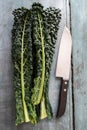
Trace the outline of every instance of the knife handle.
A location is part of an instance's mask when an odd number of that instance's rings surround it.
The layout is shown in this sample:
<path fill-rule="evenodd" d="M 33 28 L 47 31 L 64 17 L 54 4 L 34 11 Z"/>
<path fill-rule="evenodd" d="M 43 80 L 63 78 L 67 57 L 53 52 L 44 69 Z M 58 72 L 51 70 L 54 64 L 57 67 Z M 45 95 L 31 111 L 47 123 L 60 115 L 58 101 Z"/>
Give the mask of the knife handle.
<path fill-rule="evenodd" d="M 63 80 L 62 78 L 62 82 L 60 90 L 59 98 L 59 102 L 57 116 L 58 118 L 62 116 L 64 114 L 66 106 L 67 99 L 67 95 L 68 85 L 68 80 Z"/>

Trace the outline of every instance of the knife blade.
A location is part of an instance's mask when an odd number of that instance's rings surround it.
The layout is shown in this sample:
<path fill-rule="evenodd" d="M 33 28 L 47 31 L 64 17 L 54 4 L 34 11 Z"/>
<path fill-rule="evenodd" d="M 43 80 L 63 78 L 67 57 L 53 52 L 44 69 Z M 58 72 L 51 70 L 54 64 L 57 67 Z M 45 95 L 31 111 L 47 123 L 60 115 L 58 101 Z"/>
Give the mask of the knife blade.
<path fill-rule="evenodd" d="M 72 40 L 71 35 L 69 30 L 65 25 L 61 40 L 60 45 L 58 57 L 57 64 L 56 73 L 56 77 L 60 77 L 62 80 L 60 89 L 59 98 L 59 102 L 57 114 L 57 117 L 61 117 L 64 113 L 66 108 L 67 96 L 68 84 L 69 80 L 69 76 L 71 65 L 71 56 Z"/>

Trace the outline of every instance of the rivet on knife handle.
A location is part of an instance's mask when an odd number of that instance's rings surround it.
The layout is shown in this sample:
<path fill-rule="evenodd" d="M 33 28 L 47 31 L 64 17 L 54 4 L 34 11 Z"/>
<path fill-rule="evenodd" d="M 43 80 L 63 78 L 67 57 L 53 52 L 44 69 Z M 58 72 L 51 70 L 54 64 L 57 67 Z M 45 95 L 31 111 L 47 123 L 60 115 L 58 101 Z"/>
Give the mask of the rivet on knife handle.
<path fill-rule="evenodd" d="M 59 118 L 60 117 L 64 114 L 66 106 L 67 99 L 67 95 L 68 85 L 68 81 L 67 80 L 63 80 L 62 78 L 62 82 L 60 90 L 59 100 L 58 111 L 56 116 Z"/>

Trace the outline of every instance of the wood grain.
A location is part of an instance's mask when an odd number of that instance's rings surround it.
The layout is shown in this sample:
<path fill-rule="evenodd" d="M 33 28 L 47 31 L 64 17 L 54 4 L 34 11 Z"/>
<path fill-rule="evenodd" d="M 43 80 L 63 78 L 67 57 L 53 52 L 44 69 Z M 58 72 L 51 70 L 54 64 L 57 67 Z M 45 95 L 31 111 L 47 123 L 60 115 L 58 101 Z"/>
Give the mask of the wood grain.
<path fill-rule="evenodd" d="M 37 2 L 41 2 L 45 7 L 54 6 L 57 8 L 59 7 L 61 10 L 62 15 L 62 19 L 60 25 L 60 29 L 58 34 L 58 38 L 56 46 L 55 52 L 51 69 L 51 73 L 49 83 L 49 96 L 51 103 L 53 109 L 54 117 L 52 120 L 48 120 L 46 119 L 39 122 L 38 125 L 35 126 L 29 123 L 25 124 L 25 123 L 17 127 L 15 125 L 15 101 L 13 83 L 13 71 L 12 67 L 11 50 L 11 31 L 13 23 L 13 20 L 12 11 L 16 8 L 23 6 L 27 8 L 30 8 L 33 2 L 35 2 L 35 0 L 11 0 L 0 0 L 0 130 L 72 130 L 72 96 L 71 81 L 70 79 L 69 88 L 67 101 L 67 105 L 65 114 L 60 119 L 56 119 L 55 117 L 57 110 L 58 102 L 58 98 L 60 86 L 60 80 L 55 78 L 56 63 L 59 46 L 60 41 L 63 30 L 65 24 L 67 24 L 68 27 L 70 27 L 69 14 L 69 1 L 67 0 L 54 0 L 48 0 L 44 1 L 40 0 L 37 0 Z"/>
<path fill-rule="evenodd" d="M 75 129 L 78 130 L 86 130 L 87 128 L 87 10 L 87 1 L 85 0 L 79 1 L 81 0 L 74 1 L 76 0 L 71 0 L 71 10 L 72 26 L 72 30 L 73 46 L 73 79 L 74 95 L 74 106 L 75 114 L 74 112 L 75 120 Z"/>

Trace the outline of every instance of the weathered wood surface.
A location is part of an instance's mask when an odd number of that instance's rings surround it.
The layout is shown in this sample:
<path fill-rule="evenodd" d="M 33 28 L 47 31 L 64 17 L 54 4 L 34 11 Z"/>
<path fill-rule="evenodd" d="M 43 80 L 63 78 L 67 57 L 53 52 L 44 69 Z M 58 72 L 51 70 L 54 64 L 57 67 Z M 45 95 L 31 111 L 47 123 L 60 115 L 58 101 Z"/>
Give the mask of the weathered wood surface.
<path fill-rule="evenodd" d="M 29 8 L 30 8 L 32 4 L 35 0 L 0 0 L 0 130 L 72 130 L 72 94 L 71 81 L 70 81 L 68 94 L 66 111 L 63 117 L 59 119 L 56 119 L 55 116 L 57 111 L 58 99 L 59 92 L 60 86 L 60 80 L 55 78 L 55 73 L 57 56 L 59 45 L 60 40 L 62 33 L 64 25 L 67 24 L 68 27 L 70 27 L 69 16 L 69 5 L 68 0 L 48 0 L 44 1 L 40 0 L 36 0 L 36 2 L 40 1 L 45 7 L 54 6 L 58 8 L 59 7 L 62 11 L 62 19 L 60 24 L 60 28 L 58 36 L 58 40 L 56 46 L 53 62 L 51 70 L 51 74 L 49 84 L 49 95 L 51 103 L 53 109 L 54 117 L 53 119 L 49 121 L 46 119 L 39 122 L 37 126 L 35 126 L 29 123 L 20 125 L 21 126 L 16 127 L 14 122 L 15 120 L 15 101 L 14 97 L 13 80 L 13 71 L 12 67 L 11 50 L 11 31 L 13 23 L 13 20 L 12 11 L 16 8 L 23 6 Z M 81 71 L 81 68 L 79 68 L 79 71 Z M 86 48 L 84 47 L 83 47 L 84 49 Z"/>
<path fill-rule="evenodd" d="M 74 105 L 75 125 L 75 129 L 78 130 L 87 130 L 87 1 L 85 0 L 71 0 L 71 8 L 72 30 L 73 46 L 73 79 L 74 95 Z"/>

